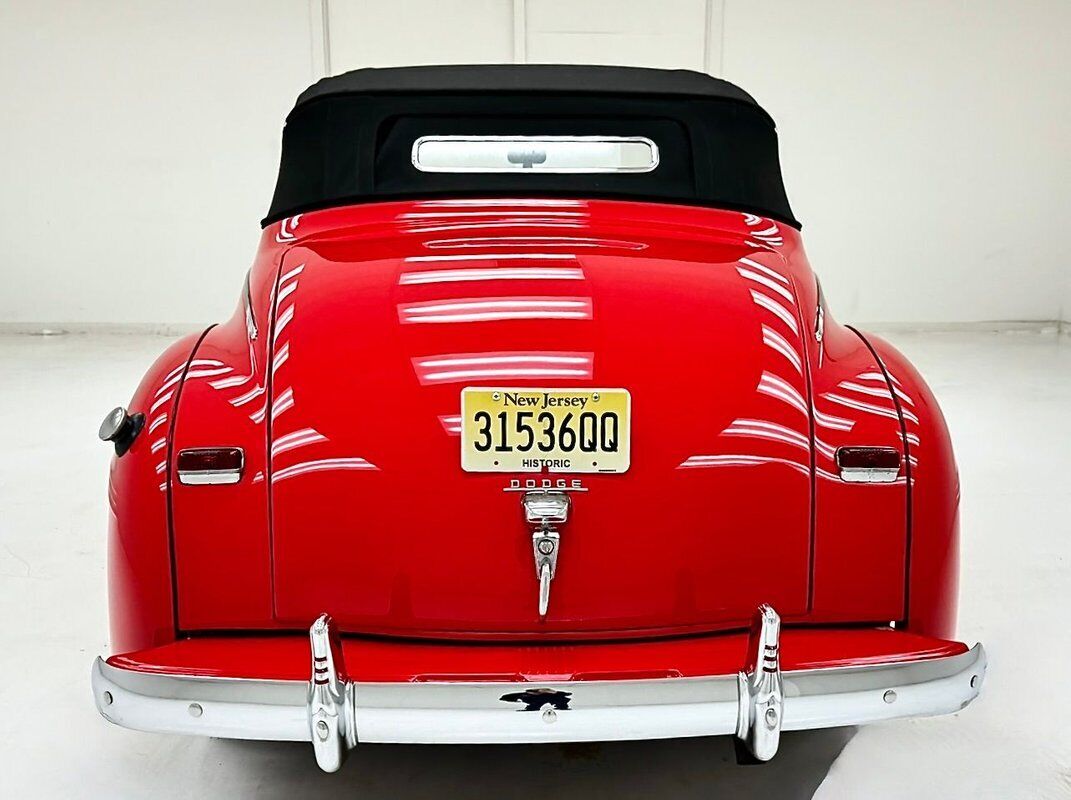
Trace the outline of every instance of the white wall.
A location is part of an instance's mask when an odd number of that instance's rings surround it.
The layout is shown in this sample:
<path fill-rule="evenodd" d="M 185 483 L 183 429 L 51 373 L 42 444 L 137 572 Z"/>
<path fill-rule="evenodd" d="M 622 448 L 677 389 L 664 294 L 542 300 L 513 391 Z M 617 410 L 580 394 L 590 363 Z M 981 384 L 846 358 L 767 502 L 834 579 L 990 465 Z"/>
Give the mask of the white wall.
<path fill-rule="evenodd" d="M 226 317 L 236 305 L 274 184 L 281 124 L 297 93 L 314 78 L 308 3 L 291 0 L 200 1 L 134 0 L 0 3 L 0 105 L 5 111 L 0 131 L 0 237 L 5 243 L 0 322 L 198 323 Z"/>
<path fill-rule="evenodd" d="M 329 22 L 331 68 L 336 73 L 363 66 L 402 66 L 412 64 L 469 63 L 500 63 L 513 61 L 513 6 L 510 0 L 332 0 L 327 3 Z"/>
<path fill-rule="evenodd" d="M 196 323 L 221 318 L 233 308 L 274 183 L 282 121 L 297 93 L 323 71 L 414 63 L 594 62 L 702 69 L 738 82 L 778 119 L 786 181 L 811 256 L 841 320 L 868 322 L 940 322 L 1053 319 L 1071 314 L 1070 254 L 1061 230 L 1071 203 L 1070 61 L 1063 46 L 1071 23 L 1071 4 L 1063 0 L 887 3 L 882 0 L 412 0 L 237 0 L 177 3 L 155 0 L 92 3 L 51 1 L 0 5 L 0 101 L 10 113 L 0 132 L 0 233 L 7 244 L 0 323 Z"/>
<path fill-rule="evenodd" d="M 873 321 L 951 321 L 1058 319 L 1071 263 L 1071 250 L 1063 233 L 1071 207 L 1071 6 L 1066 0 L 1038 0 L 953 2 L 949 0 L 754 2 L 731 0 L 726 4 L 723 76 L 747 87 L 778 119 L 785 177 L 795 212 L 804 223 L 806 247 L 839 319 Z"/>

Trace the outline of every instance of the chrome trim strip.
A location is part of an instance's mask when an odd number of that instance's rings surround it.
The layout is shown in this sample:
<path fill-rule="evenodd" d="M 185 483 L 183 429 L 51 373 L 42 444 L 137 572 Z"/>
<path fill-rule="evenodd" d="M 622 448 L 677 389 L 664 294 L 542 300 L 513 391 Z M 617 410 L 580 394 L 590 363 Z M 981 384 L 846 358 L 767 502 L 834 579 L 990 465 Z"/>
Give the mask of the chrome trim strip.
<path fill-rule="evenodd" d="M 356 683 L 346 702 L 353 703 L 355 728 L 362 742 L 409 743 L 525 743 L 626 740 L 736 734 L 738 727 L 738 679 L 735 674 L 708 677 L 642 680 L 559 682 L 492 682 Z M 311 741 L 307 681 L 269 681 L 140 673 L 112 666 L 98 658 L 92 669 L 92 687 L 98 711 L 114 724 L 145 731 L 204 735 L 228 738 Z M 861 724 L 896 718 L 956 713 L 979 695 L 986 668 L 986 655 L 981 643 L 957 656 L 893 664 L 782 672 L 784 697 L 782 730 L 798 730 Z M 552 714 L 525 713 L 514 703 L 502 702 L 503 694 L 544 689 L 570 693 L 569 708 Z"/>
<path fill-rule="evenodd" d="M 846 482 L 855 483 L 894 483 L 899 476 L 900 468 L 877 468 L 845 467 L 841 466 L 839 470 L 841 479 Z"/>
<path fill-rule="evenodd" d="M 817 345 L 817 361 L 819 369 L 823 366 L 824 354 L 825 311 L 825 300 L 820 281 L 816 276 L 816 301 L 817 308 L 815 318 L 814 338 Z"/>
<path fill-rule="evenodd" d="M 814 334 L 816 342 L 821 344 L 824 338 L 825 318 L 825 312 L 824 308 L 825 302 L 824 295 L 820 281 L 816 278 L 816 287 L 817 305 Z"/>
<path fill-rule="evenodd" d="M 214 485 L 237 484 L 241 479 L 242 469 L 235 470 L 178 471 L 179 482 L 186 485 Z"/>
<path fill-rule="evenodd" d="M 245 302 L 245 319 L 247 330 L 247 335 L 250 341 L 255 341 L 258 337 L 258 328 L 253 310 L 253 306 L 250 283 L 251 279 L 251 270 L 246 273 L 244 288 Z"/>

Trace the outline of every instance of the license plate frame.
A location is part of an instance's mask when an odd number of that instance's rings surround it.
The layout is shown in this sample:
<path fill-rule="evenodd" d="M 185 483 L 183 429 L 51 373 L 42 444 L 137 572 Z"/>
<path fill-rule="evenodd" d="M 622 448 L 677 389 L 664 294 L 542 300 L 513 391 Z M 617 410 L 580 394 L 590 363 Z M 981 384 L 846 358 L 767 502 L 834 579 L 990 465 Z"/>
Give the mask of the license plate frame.
<path fill-rule="evenodd" d="M 631 456 L 631 393 L 623 388 L 497 387 L 464 387 L 461 392 L 461 464 L 463 471 L 478 473 L 584 473 L 619 474 L 629 471 Z M 548 429 L 547 413 L 553 420 L 553 430 Z M 531 442 L 525 429 L 526 425 L 532 429 Z"/>

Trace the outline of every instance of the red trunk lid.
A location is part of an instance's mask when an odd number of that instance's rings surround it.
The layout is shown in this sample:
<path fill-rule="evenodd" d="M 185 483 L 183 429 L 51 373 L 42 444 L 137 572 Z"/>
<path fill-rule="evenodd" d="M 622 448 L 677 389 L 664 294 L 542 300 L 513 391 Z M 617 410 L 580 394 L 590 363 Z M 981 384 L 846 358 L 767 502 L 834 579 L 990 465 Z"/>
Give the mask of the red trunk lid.
<path fill-rule="evenodd" d="M 270 412 L 272 537 L 275 611 L 280 622 L 297 626 L 328 610 L 344 630 L 417 635 L 611 636 L 713 629 L 744 623 L 759 603 L 770 602 L 786 618 L 806 612 L 809 577 L 811 493 L 809 400 L 794 287 L 778 255 L 726 239 L 691 240 L 588 226 L 578 236 L 562 220 L 535 220 L 506 237 L 487 220 L 410 228 L 384 236 L 358 233 L 303 243 L 286 252 L 278 286 Z M 487 385 L 549 388 L 622 387 L 632 393 L 631 466 L 625 474 L 584 476 L 562 538 L 548 615 L 540 619 L 530 528 L 522 516 L 518 494 L 503 491 L 517 475 L 464 473 L 460 466 L 459 412 L 462 388 Z"/>

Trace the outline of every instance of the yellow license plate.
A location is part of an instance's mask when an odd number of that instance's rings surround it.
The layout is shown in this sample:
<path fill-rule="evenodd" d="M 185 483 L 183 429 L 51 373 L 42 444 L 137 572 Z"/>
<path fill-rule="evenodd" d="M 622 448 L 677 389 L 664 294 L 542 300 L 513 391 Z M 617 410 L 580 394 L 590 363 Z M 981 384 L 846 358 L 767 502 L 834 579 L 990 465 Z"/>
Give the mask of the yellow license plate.
<path fill-rule="evenodd" d="M 463 470 L 470 472 L 533 472 L 622 473 L 628 471 L 630 460 L 630 393 L 624 389 L 595 389 L 591 390 L 469 387 L 462 390 L 461 403 L 462 414 L 461 457 Z"/>

